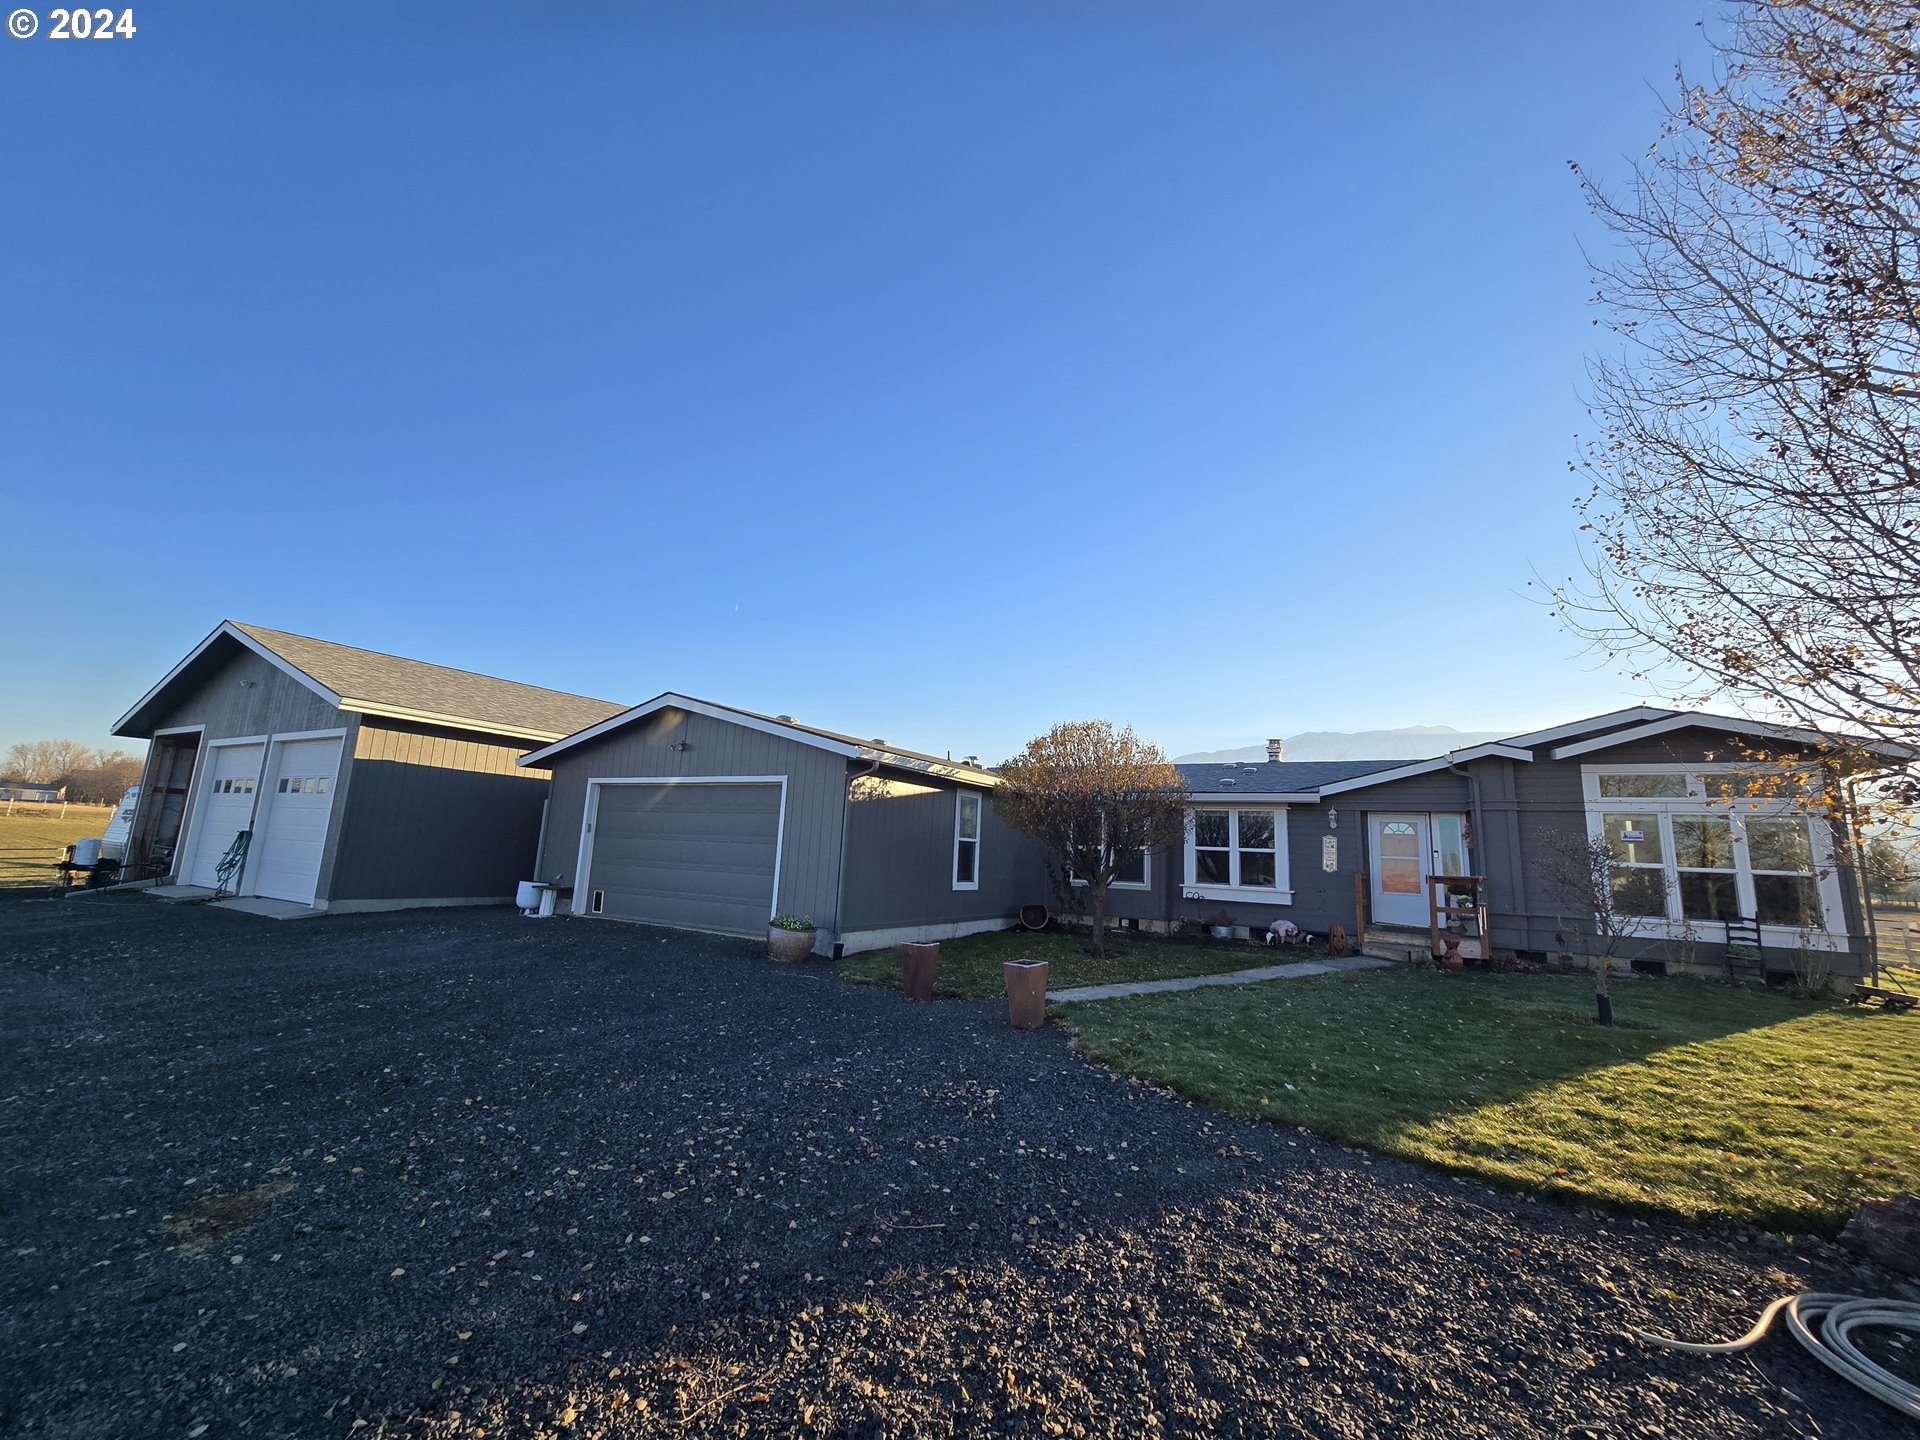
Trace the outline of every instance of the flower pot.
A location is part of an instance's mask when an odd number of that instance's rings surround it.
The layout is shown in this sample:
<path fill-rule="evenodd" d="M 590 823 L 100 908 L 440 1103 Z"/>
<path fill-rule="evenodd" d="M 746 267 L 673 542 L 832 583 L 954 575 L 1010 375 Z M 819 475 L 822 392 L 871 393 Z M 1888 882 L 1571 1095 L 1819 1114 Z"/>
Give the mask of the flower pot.
<path fill-rule="evenodd" d="M 1210 927 L 1210 934 L 1217 939 L 1233 939 L 1234 927 L 1229 925 L 1215 925 Z"/>
<path fill-rule="evenodd" d="M 1048 968 L 1046 961 L 1023 960 L 1005 962 L 1003 969 L 1009 1004 L 1009 1021 L 1014 1028 L 1035 1029 L 1044 1025 Z"/>
<path fill-rule="evenodd" d="M 1458 937 L 1443 937 L 1444 953 L 1439 957 L 1444 969 L 1455 972 L 1462 971 L 1464 963 L 1460 951 L 1460 941 Z"/>
<path fill-rule="evenodd" d="M 939 946 L 937 942 L 929 943 L 910 942 L 901 946 L 902 955 L 903 989 L 910 999 L 930 1001 L 932 997 Z"/>
<path fill-rule="evenodd" d="M 768 953 L 774 960 L 784 962 L 797 962 L 807 960 L 812 953 L 817 932 L 814 928 L 799 930 L 771 926 L 768 931 Z"/>

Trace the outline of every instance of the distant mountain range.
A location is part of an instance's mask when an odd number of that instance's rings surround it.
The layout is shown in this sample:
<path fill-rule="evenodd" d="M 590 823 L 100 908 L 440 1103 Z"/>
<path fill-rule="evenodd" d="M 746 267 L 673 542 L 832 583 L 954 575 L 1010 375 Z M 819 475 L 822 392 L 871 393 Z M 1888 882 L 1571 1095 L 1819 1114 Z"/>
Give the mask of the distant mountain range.
<path fill-rule="evenodd" d="M 1361 759 L 1410 760 L 1430 758 L 1455 749 L 1501 739 L 1514 732 L 1461 731 L 1447 726 L 1411 726 L 1394 729 L 1353 732 L 1308 732 L 1284 738 L 1285 760 L 1318 761 Z M 1226 763 L 1262 761 L 1267 755 L 1265 743 L 1233 749 L 1174 756 L 1176 763 Z"/>

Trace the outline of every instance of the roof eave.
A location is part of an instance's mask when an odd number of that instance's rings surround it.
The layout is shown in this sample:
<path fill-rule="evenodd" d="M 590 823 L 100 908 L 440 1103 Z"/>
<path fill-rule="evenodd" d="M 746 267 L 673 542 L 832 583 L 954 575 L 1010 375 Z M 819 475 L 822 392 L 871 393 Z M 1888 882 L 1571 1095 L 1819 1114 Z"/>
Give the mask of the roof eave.
<path fill-rule="evenodd" d="M 111 734 L 128 738 L 147 738 L 146 727 L 132 725 L 134 720 L 144 711 L 196 660 L 220 638 L 230 638 L 283 672 L 336 708 L 342 703 L 339 695 L 243 631 L 231 621 L 224 620 L 114 723 Z"/>

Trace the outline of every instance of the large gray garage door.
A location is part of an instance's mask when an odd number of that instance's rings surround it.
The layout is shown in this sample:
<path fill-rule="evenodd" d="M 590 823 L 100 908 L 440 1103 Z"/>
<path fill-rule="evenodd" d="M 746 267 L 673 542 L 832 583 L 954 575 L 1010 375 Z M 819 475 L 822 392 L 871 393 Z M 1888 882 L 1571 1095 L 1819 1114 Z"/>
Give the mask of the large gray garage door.
<path fill-rule="evenodd" d="M 589 909 L 597 891 L 600 914 L 676 927 L 748 935 L 764 934 L 773 904 L 781 790 L 776 783 L 607 785 L 600 787 L 589 869 Z"/>

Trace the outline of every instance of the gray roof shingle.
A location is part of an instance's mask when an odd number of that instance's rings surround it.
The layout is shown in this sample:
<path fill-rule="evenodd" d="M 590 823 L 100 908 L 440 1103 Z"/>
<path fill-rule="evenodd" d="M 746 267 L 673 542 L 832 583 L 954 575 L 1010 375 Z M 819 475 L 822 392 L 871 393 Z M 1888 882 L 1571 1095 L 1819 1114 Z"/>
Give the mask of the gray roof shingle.
<path fill-rule="evenodd" d="M 241 623 L 228 623 L 344 699 L 449 718 L 480 727 L 491 726 L 555 738 L 586 728 L 626 709 L 622 705 Z"/>
<path fill-rule="evenodd" d="M 1323 761 L 1182 764 L 1177 766 L 1194 795 L 1223 795 L 1237 793 L 1299 793 L 1316 791 L 1322 785 L 1413 763 L 1405 760 L 1343 760 Z"/>

